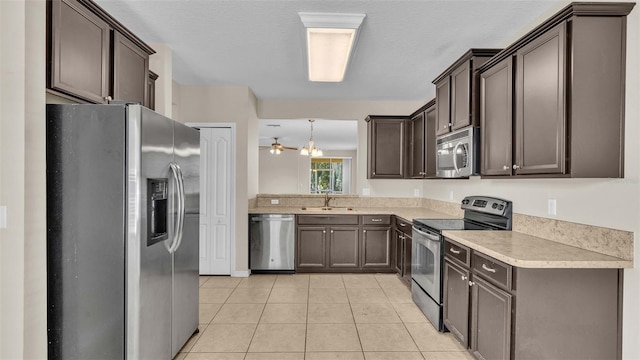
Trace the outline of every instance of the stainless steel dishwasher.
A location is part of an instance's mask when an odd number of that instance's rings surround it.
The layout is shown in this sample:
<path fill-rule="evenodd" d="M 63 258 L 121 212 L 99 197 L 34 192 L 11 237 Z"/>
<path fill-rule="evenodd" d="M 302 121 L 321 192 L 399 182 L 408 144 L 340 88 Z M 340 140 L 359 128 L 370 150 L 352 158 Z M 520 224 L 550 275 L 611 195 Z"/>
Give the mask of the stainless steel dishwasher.
<path fill-rule="evenodd" d="M 250 224 L 250 268 L 252 272 L 293 272 L 295 269 L 295 215 L 271 214 L 257 214 L 249 216 Z"/>

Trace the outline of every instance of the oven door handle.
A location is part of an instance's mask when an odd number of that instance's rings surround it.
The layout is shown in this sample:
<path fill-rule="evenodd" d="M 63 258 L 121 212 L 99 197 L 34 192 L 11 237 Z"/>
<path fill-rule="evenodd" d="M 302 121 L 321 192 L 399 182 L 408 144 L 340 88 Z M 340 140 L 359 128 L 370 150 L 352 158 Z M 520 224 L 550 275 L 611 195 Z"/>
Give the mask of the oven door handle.
<path fill-rule="evenodd" d="M 438 242 L 440 242 L 440 236 L 438 235 L 433 234 L 425 232 L 420 230 L 414 226 L 413 228 L 412 226 L 412 230 L 428 239 L 428 240 Z"/>

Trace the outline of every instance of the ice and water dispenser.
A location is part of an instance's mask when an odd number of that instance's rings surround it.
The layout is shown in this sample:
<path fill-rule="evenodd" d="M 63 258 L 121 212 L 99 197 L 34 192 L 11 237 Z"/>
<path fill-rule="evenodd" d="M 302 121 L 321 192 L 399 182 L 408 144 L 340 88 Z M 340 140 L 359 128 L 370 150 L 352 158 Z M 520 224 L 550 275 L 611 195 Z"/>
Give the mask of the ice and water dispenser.
<path fill-rule="evenodd" d="M 147 246 L 150 246 L 158 242 L 168 239 L 167 225 L 168 225 L 168 178 L 161 178 L 159 179 L 147 179 Z"/>

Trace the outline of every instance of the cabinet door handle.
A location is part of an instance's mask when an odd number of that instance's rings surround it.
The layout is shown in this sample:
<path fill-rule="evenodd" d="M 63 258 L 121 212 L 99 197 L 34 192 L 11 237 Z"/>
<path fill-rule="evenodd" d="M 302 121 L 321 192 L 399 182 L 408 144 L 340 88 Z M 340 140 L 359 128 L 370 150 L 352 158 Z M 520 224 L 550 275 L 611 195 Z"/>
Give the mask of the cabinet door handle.
<path fill-rule="evenodd" d="M 331 230 L 330 233 L 333 234 L 334 232 L 334 230 Z"/>
<path fill-rule="evenodd" d="M 483 262 L 482 266 L 482 270 L 483 268 L 484 270 L 489 272 L 494 273 L 496 272 L 496 270 L 492 268 L 490 268 L 485 264 Z"/>
<path fill-rule="evenodd" d="M 402 227 L 404 227 L 408 225 L 404 223 L 403 223 L 399 223 L 398 225 Z"/>
<path fill-rule="evenodd" d="M 363 230 L 363 234 L 364 232 L 366 235 L 367 230 Z"/>
<path fill-rule="evenodd" d="M 104 96 L 104 100 L 107 100 L 105 101 L 110 102 L 114 99 L 110 96 L 106 96 L 105 98 Z"/>
<path fill-rule="evenodd" d="M 508 170 L 509 168 L 509 166 L 505 165 L 503 166 L 503 170 Z"/>
<path fill-rule="evenodd" d="M 400 234 L 399 239 L 404 240 L 406 239 L 406 237 L 402 235 L 401 236 Z"/>
<path fill-rule="evenodd" d="M 474 286 L 475 284 L 475 282 L 469 281 L 468 283 L 470 287 Z"/>
<path fill-rule="evenodd" d="M 451 247 L 450 250 L 451 253 L 455 254 L 459 254 L 462 252 L 459 250 L 454 249 L 456 248 Z"/>
<path fill-rule="evenodd" d="M 461 277 L 461 281 L 462 279 L 463 281 L 468 279 L 466 276 L 462 275 Z"/>
<path fill-rule="evenodd" d="M 326 234 L 326 230 L 323 230 L 323 234 Z"/>
<path fill-rule="evenodd" d="M 520 166 L 515 164 L 511 167 L 515 170 L 516 170 L 520 168 Z"/>

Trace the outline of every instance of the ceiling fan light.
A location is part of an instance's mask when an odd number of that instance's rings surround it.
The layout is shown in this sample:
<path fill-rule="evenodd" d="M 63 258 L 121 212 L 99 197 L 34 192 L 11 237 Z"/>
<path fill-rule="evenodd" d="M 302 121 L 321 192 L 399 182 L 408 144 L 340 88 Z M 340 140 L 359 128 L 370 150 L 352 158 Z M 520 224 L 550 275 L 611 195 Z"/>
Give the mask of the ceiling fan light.
<path fill-rule="evenodd" d="M 308 156 L 309 154 L 309 148 L 308 150 L 307 146 L 304 146 L 301 150 L 300 155 Z"/>
<path fill-rule="evenodd" d="M 274 154 L 275 153 L 275 149 L 273 148 L 271 148 L 270 151 L 271 154 Z"/>
<path fill-rule="evenodd" d="M 281 154 L 281 150 L 280 149 L 276 149 L 275 152 L 276 156 L 277 155 Z"/>

